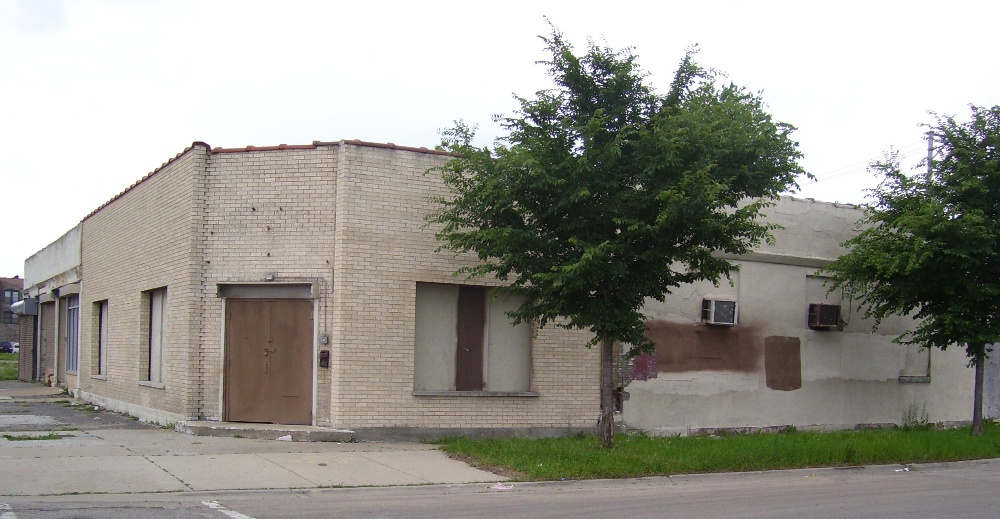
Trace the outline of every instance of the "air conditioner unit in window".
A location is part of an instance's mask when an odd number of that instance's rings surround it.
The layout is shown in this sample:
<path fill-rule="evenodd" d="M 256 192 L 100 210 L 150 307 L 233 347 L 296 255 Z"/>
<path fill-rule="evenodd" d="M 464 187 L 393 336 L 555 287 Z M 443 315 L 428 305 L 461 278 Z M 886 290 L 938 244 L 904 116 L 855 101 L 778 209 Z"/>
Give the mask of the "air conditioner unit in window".
<path fill-rule="evenodd" d="M 704 299 L 702 306 L 702 321 L 707 324 L 716 325 L 735 326 L 738 321 L 738 302 L 728 300 Z"/>
<path fill-rule="evenodd" d="M 842 325 L 840 313 L 842 308 L 838 305 L 826 304 L 810 304 L 808 315 L 808 327 L 812 329 L 820 330 L 841 329 Z"/>

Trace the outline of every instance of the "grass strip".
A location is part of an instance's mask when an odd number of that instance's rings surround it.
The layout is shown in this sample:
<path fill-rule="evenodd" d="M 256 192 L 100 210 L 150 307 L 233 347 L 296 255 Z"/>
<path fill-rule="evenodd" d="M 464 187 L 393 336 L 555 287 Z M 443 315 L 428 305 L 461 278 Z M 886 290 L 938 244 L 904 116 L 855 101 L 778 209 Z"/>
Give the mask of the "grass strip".
<path fill-rule="evenodd" d="M 952 461 L 1000 457 L 1000 425 L 989 423 L 982 437 L 971 437 L 968 428 L 952 429 L 885 429 L 858 431 L 820 432 L 795 431 L 712 437 L 650 437 L 639 434 L 617 436 L 615 449 L 603 449 L 597 436 L 584 435 L 558 438 L 532 439 L 471 440 L 465 438 L 448 438 L 437 442 L 442 450 L 482 468 L 529 481 L 570 479 L 627 478 L 663 475 L 865 465 Z"/>
<path fill-rule="evenodd" d="M 0 381 L 11 380 L 16 380 L 18 375 L 18 354 L 0 354 Z"/>

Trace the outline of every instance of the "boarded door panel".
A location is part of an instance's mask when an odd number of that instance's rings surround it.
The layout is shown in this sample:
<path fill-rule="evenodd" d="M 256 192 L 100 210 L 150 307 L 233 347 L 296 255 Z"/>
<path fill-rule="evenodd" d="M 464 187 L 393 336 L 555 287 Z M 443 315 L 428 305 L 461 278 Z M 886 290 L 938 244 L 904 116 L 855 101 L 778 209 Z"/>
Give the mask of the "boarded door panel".
<path fill-rule="evenodd" d="M 769 336 L 764 339 L 765 353 L 765 372 L 766 386 L 770 389 L 784 391 L 798 390 L 802 387 L 801 366 L 800 337 Z"/>
<path fill-rule="evenodd" d="M 485 287 L 469 286 L 461 286 L 459 290 L 457 316 L 457 340 L 455 390 L 460 391 L 482 391 L 484 387 L 483 369 L 484 347 L 484 334 L 486 291 Z"/>
<path fill-rule="evenodd" d="M 277 423 L 308 425 L 312 423 L 312 331 L 312 300 L 276 300 L 270 302 L 271 337 L 273 350 L 270 369 L 270 383 L 275 409 L 273 421 Z"/>
<path fill-rule="evenodd" d="M 55 338 L 55 302 L 47 302 L 41 304 L 41 316 L 39 330 L 39 365 L 40 369 L 39 376 L 43 382 L 48 383 L 46 379 L 46 374 L 55 369 L 55 355 L 54 350 L 55 346 L 54 342 Z"/>
<path fill-rule="evenodd" d="M 268 395 L 268 371 L 270 323 L 270 309 L 267 302 L 248 300 L 228 300 L 226 316 L 226 419 L 230 421 L 245 422 L 270 422 L 273 413 L 271 400 Z"/>
<path fill-rule="evenodd" d="M 226 326 L 226 420 L 233 421 L 308 425 L 312 423 L 312 300 L 281 300 L 227 299 Z"/>

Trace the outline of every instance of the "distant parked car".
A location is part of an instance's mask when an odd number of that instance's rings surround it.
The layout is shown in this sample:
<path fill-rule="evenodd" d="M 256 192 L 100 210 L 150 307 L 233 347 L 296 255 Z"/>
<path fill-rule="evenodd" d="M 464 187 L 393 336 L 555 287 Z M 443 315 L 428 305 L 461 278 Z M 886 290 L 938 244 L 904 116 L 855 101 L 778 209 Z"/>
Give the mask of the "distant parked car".
<path fill-rule="evenodd" d="M 2 341 L 0 344 L 0 353 L 14 353 L 14 346 L 12 342 L 6 341 Z"/>
<path fill-rule="evenodd" d="M 11 353 L 19 354 L 19 343 L 12 343 L 13 345 L 13 352 Z"/>

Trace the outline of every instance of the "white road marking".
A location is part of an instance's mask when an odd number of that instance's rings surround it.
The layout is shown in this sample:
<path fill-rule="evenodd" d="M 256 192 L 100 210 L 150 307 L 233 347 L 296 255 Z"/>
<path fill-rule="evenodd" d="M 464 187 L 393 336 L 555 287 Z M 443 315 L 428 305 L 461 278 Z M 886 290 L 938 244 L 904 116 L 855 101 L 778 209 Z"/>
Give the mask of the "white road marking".
<path fill-rule="evenodd" d="M 17 519 L 16 515 L 11 509 L 10 505 L 4 503 L 0 503 L 0 519 Z"/>
<path fill-rule="evenodd" d="M 216 501 L 203 501 L 202 504 L 209 508 L 220 512 L 233 519 L 254 519 L 253 517 L 234 511 L 228 509 Z M 1 516 L 0 516 L 0 519 L 7 519 Z"/>

